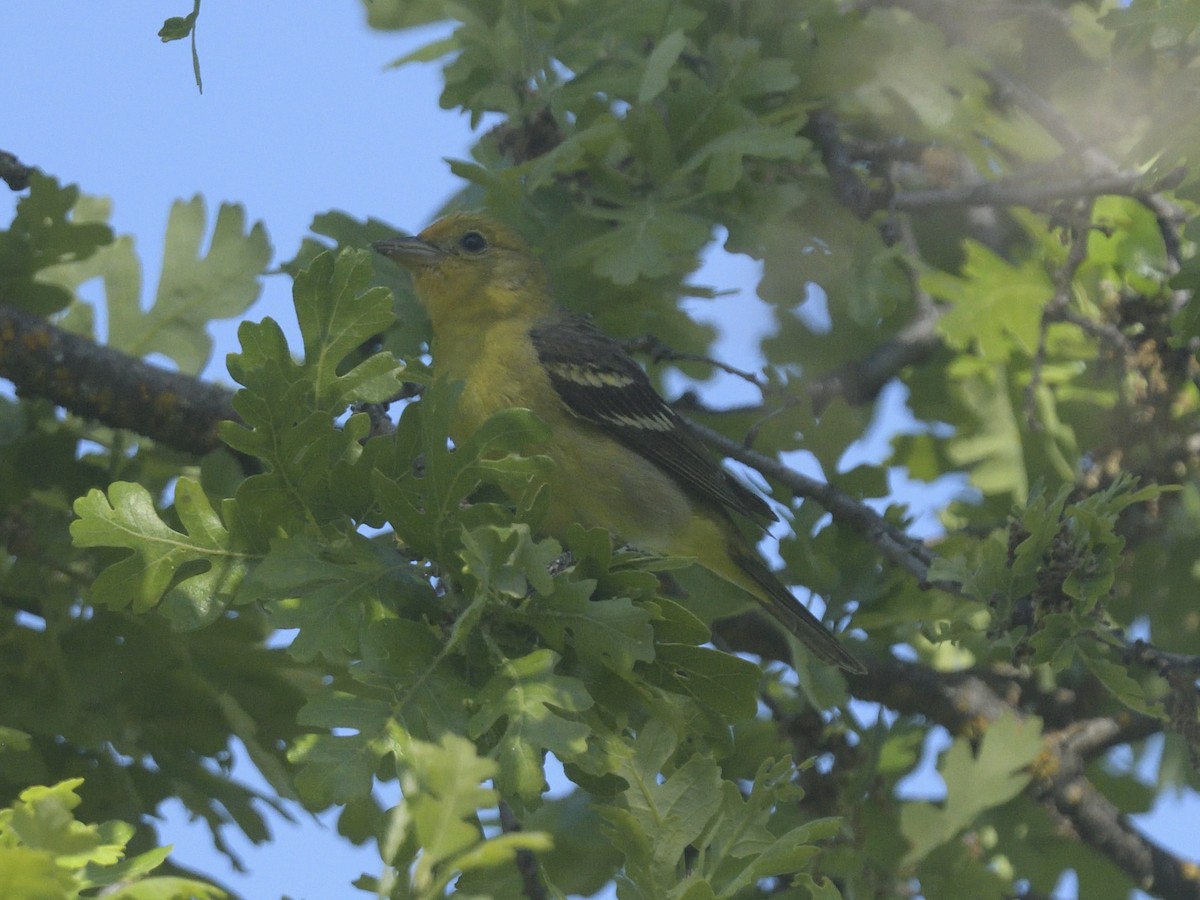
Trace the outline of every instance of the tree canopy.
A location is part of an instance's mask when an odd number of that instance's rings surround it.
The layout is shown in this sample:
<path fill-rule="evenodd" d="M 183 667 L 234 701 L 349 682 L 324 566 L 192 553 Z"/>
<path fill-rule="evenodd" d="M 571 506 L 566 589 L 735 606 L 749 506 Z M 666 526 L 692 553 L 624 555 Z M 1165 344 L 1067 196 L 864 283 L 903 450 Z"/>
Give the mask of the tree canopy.
<path fill-rule="evenodd" d="M 787 521 L 766 544 L 783 579 L 817 608 L 869 670 L 861 676 L 825 668 L 688 559 L 662 559 L 578 526 L 563 544 L 539 532 L 545 459 L 522 452 L 545 427 L 525 410 L 508 410 L 456 447 L 446 437 L 458 389 L 428 364 L 428 331 L 404 274 L 365 248 L 401 229 L 334 211 L 314 215 L 311 237 L 288 262 L 301 345 L 251 309 L 272 261 L 266 228 L 229 203 L 210 215 L 201 198 L 173 205 L 154 302 L 144 306 L 133 242 L 110 229 L 108 203 L 10 153 L 0 153 L 0 177 L 22 197 L 0 240 L 0 417 L 0 896 L 222 897 L 222 888 L 171 865 L 152 817 L 171 798 L 208 823 L 219 848 L 227 828 L 264 841 L 270 810 L 337 808 L 343 839 L 379 846 L 378 870 L 345 878 L 377 897 L 567 897 L 614 889 L 619 898 L 1044 897 L 1073 871 L 1082 897 L 1200 897 L 1200 859 L 1159 844 L 1130 820 L 1162 794 L 1200 786 L 1200 424 L 1197 89 L 1200 1 L 906 0 L 368 0 L 369 26 L 387 32 L 453 19 L 454 32 L 395 63 L 443 66 L 442 106 L 496 122 L 452 168 L 463 184 L 446 209 L 482 208 L 513 225 L 540 251 L 560 300 L 624 342 L 716 453 L 734 461 Z M 716 359 L 716 329 L 688 313 L 723 287 L 696 283 L 701 258 L 717 249 L 756 260 L 770 324 L 753 359 Z M 920 536 L 889 475 L 965 486 L 942 508 L 937 536 Z M 198 378 L 212 351 L 211 319 L 246 316 L 227 366 L 236 390 Z M 942 734 L 943 801 L 916 800 L 896 790 Z M 200 2 L 162 27 L 162 40 L 189 40 L 196 83 L 209 65 L 196 41 Z M 886 459 L 847 466 L 848 451 L 876 422 L 895 423 Z M 264 796 L 230 774 L 238 744 L 275 793 Z M 753 387 L 754 403 L 722 403 L 716 373 Z M 102 279 L 103 311 L 79 296 L 79 285 Z M 548 759 L 566 774 L 549 792 Z"/>

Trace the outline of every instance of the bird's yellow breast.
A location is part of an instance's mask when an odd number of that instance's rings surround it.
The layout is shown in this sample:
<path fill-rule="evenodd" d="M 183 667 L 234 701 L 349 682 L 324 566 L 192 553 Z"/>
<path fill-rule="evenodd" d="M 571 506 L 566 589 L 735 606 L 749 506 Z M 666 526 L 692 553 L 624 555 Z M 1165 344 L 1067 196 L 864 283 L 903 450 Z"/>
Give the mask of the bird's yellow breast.
<path fill-rule="evenodd" d="M 692 502 L 671 476 L 594 425 L 574 415 L 558 397 L 530 339 L 526 322 L 502 321 L 481 329 L 439 329 L 432 349 L 438 372 L 465 384 L 451 423 L 451 437 L 458 441 L 477 430 L 490 416 L 506 408 L 527 407 L 550 429 L 549 439 L 526 449 L 527 453 L 548 456 L 555 465 L 547 480 L 552 494 L 545 528 L 550 534 L 562 535 L 571 523 L 607 528 L 622 539 L 655 550 L 666 551 L 689 526 L 694 512 Z"/>

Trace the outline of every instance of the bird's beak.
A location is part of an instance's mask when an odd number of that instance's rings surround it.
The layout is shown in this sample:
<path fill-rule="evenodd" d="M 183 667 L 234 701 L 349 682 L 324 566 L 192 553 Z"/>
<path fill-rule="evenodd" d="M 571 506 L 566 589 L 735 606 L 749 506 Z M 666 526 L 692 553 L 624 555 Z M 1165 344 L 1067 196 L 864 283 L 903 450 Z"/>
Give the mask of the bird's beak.
<path fill-rule="evenodd" d="M 445 254 L 443 250 L 414 236 L 402 236 L 371 243 L 373 249 L 404 267 L 411 270 L 435 266 Z"/>

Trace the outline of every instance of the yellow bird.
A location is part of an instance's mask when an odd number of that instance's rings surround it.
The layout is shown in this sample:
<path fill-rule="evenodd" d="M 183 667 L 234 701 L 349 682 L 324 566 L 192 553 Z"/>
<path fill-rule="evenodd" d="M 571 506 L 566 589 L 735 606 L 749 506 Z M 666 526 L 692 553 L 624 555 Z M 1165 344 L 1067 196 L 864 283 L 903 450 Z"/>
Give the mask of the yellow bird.
<path fill-rule="evenodd" d="M 615 342 L 583 318 L 566 313 L 554 304 L 543 267 L 515 232 L 484 214 L 460 213 L 441 218 L 418 235 L 375 242 L 372 247 L 412 273 L 416 295 L 431 319 L 434 370 L 465 385 L 451 424 L 451 437 L 459 441 L 501 409 L 528 408 L 548 426 L 551 437 L 529 451 L 546 455 L 555 463 L 548 480 L 552 496 L 545 530 L 560 536 L 570 523 L 604 527 L 620 539 L 652 551 L 688 557 L 753 597 L 822 661 L 859 674 L 866 670 L 768 569 L 739 528 L 735 516 L 762 526 L 775 518 L 767 504 L 718 465 L 689 425 L 657 394 L 641 367 Z"/>

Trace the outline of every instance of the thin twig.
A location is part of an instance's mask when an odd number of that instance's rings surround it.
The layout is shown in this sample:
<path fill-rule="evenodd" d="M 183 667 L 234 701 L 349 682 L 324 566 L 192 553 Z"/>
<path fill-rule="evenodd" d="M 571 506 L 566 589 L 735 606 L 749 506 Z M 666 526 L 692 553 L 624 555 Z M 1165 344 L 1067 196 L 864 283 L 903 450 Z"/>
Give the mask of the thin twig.
<path fill-rule="evenodd" d="M 922 542 L 905 534 L 865 504 L 832 485 L 818 481 L 793 470 L 765 455 L 751 449 L 719 432 L 695 422 L 690 422 L 704 442 L 722 454 L 746 464 L 784 485 L 798 495 L 814 500 L 827 510 L 837 520 L 849 525 L 877 547 L 883 555 L 917 578 L 923 584 L 927 584 L 929 567 L 937 555 Z"/>
<path fill-rule="evenodd" d="M 541 875 L 535 854 L 526 849 L 521 849 L 516 852 L 515 863 L 522 882 L 524 896 L 530 900 L 546 900 L 549 896 Z M 501 800 L 498 807 L 502 832 L 507 833 L 515 833 L 523 830 L 523 826 L 507 802 Z"/>
<path fill-rule="evenodd" d="M 1031 429 L 1037 431 L 1042 428 L 1036 414 L 1036 394 L 1040 386 L 1046 356 L 1049 327 L 1054 322 L 1064 320 L 1069 311 L 1072 285 L 1076 274 L 1087 256 L 1088 233 L 1085 229 L 1082 233 L 1072 232 L 1070 247 L 1065 261 L 1054 274 L 1054 293 L 1043 309 L 1040 323 L 1037 347 L 1031 361 L 1030 378 L 1024 393 L 1025 416 Z M 1090 219 L 1091 202 L 1087 206 L 1087 213 Z"/>
<path fill-rule="evenodd" d="M 714 358 L 702 355 L 677 351 L 667 345 L 656 336 L 648 334 L 622 341 L 622 346 L 629 352 L 640 352 L 648 354 L 654 362 L 694 362 L 707 365 L 744 380 L 757 388 L 765 394 L 771 391 L 774 387 L 758 376 L 745 370 L 740 369 Z"/>

